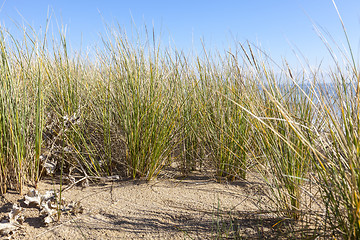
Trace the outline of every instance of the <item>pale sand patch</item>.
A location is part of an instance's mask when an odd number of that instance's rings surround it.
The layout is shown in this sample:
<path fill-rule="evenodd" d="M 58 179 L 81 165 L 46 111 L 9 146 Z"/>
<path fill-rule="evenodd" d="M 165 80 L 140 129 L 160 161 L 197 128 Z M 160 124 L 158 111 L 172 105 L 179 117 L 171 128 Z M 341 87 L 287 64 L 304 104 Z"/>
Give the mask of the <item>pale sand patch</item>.
<path fill-rule="evenodd" d="M 24 208 L 25 221 L 21 232 L 14 235 L 15 239 L 154 239 L 210 239 L 216 237 L 217 227 L 228 229 L 231 216 L 236 217 L 234 226 L 239 229 L 244 237 L 261 237 L 256 229 L 260 227 L 264 233 L 268 224 L 263 219 L 258 227 L 258 217 L 251 218 L 251 213 L 259 210 L 259 201 L 264 197 L 261 192 L 262 186 L 256 180 L 248 182 L 237 182 L 230 184 L 222 184 L 206 177 L 194 177 L 180 180 L 176 179 L 159 180 L 148 182 L 130 180 L 94 185 L 85 188 L 75 187 L 63 192 L 63 197 L 68 201 L 79 201 L 84 208 L 84 212 L 75 216 L 62 216 L 60 222 L 44 226 L 38 216 L 38 208 Z M 1 205 L 2 216 L 13 203 L 19 201 L 21 205 L 24 197 L 10 192 L 4 195 Z M 58 185 L 43 181 L 38 185 L 38 190 L 43 193 L 47 190 L 58 189 Z M 246 217 L 240 218 L 241 213 L 245 213 Z"/>

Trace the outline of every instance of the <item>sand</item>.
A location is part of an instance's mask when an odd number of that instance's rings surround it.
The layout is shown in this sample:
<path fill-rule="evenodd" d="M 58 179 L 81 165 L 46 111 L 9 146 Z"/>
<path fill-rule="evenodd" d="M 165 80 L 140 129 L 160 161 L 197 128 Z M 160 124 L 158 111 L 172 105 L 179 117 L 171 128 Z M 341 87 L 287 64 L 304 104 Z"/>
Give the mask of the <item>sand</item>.
<path fill-rule="evenodd" d="M 3 217 L 10 210 L 13 203 L 18 203 L 24 208 L 23 213 L 25 220 L 20 230 L 11 235 L 10 239 L 67 239 L 71 240 L 80 239 L 214 239 L 220 236 L 230 238 L 236 232 L 245 238 L 260 239 L 269 231 L 277 219 L 272 217 L 259 216 L 260 202 L 265 202 L 261 184 L 255 180 L 251 181 L 238 181 L 231 183 L 219 183 L 212 179 L 207 177 L 195 176 L 177 179 L 160 179 L 149 182 L 133 180 L 121 180 L 102 183 L 90 183 L 88 187 L 75 186 L 63 192 L 62 197 L 67 201 L 79 201 L 85 211 L 76 215 L 62 215 L 59 221 L 45 226 L 40 216 L 38 207 L 26 207 L 23 202 L 24 196 L 10 191 L 1 197 L 1 206 L 0 211 Z M 60 185 L 52 183 L 48 180 L 43 180 L 38 186 L 38 191 L 43 193 L 47 190 L 58 189 Z"/>

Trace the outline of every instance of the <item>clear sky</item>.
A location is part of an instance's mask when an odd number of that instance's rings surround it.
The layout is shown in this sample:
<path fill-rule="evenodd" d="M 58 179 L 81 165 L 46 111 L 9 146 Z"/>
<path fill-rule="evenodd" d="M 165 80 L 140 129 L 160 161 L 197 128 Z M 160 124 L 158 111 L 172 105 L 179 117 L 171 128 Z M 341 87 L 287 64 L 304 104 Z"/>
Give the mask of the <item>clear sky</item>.
<path fill-rule="evenodd" d="M 179 1 L 163 0 L 129 0 L 125 1 L 91 0 L 0 0 L 2 7 L 0 13 L 0 21 L 11 33 L 16 35 L 17 30 L 13 22 L 14 21 L 22 25 L 25 21 L 38 31 L 45 26 L 49 8 L 52 15 L 53 32 L 57 31 L 57 24 L 67 26 L 67 38 L 74 49 L 79 48 L 81 40 L 83 48 L 92 47 L 100 42 L 99 35 L 105 33 L 104 23 L 111 24 L 118 24 L 129 34 L 132 30 L 133 22 L 141 32 L 145 25 L 150 29 L 154 26 L 157 36 L 161 33 L 163 45 L 168 45 L 169 41 L 179 49 L 186 51 L 194 50 L 201 51 L 201 38 L 208 49 L 226 50 L 238 42 L 243 43 L 247 40 L 259 46 L 271 55 L 274 60 L 280 63 L 283 56 L 292 64 L 298 64 L 292 50 L 298 48 L 313 66 L 323 61 L 328 64 L 332 63 L 326 49 L 314 30 L 313 22 L 328 31 L 341 46 L 346 43 L 336 11 L 331 0 L 216 0 L 183 0 Z M 336 3 L 346 26 L 356 56 L 359 56 L 360 24 L 360 0 L 337 0 Z"/>

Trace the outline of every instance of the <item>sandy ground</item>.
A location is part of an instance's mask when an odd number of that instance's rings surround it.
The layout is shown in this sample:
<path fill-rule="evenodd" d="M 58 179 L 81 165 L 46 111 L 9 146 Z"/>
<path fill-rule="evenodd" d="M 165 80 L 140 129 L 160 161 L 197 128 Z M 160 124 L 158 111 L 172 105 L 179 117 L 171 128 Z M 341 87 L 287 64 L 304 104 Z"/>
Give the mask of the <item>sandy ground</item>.
<path fill-rule="evenodd" d="M 23 202 L 24 196 L 10 192 L 1 197 L 0 211 L 3 216 L 10 211 L 12 204 L 17 202 L 24 207 L 23 213 L 25 220 L 20 230 L 12 235 L 10 239 L 152 239 L 215 239 L 220 232 L 223 237 L 230 237 L 235 230 L 245 238 L 262 239 L 267 230 L 278 220 L 270 217 L 259 216 L 259 203 L 264 196 L 261 191 L 262 187 L 256 180 L 247 182 L 219 183 L 210 178 L 198 176 L 194 176 L 183 179 L 165 179 L 149 182 L 130 180 L 92 184 L 85 188 L 75 186 L 68 190 L 63 192 L 63 198 L 67 201 L 79 201 L 84 209 L 83 213 L 75 215 L 62 215 L 60 221 L 45 227 L 39 215 L 39 209 L 35 207 L 27 208 Z M 42 194 L 47 190 L 56 189 L 60 186 L 45 180 L 38 185 L 38 189 Z"/>

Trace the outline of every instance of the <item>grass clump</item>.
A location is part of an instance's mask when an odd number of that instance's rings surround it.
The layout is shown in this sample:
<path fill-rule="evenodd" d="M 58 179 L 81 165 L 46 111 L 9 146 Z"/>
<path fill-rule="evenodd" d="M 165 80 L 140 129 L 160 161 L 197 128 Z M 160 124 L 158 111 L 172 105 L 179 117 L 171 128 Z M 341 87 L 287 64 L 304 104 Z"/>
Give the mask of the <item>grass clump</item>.
<path fill-rule="evenodd" d="M 146 53 L 144 49 L 133 49 L 126 38 L 115 38 L 115 43 L 108 43 L 111 58 L 110 73 L 110 77 L 111 99 L 114 104 L 115 117 L 118 121 L 123 131 L 126 145 L 126 161 L 130 175 L 134 178 L 144 178 L 149 180 L 157 176 L 165 165 L 169 164 L 172 151 L 175 147 L 178 141 L 176 137 L 178 129 L 182 127 L 178 124 L 179 120 L 180 106 L 175 92 L 170 81 L 178 81 L 170 76 L 174 75 L 171 69 L 167 68 L 160 56 L 158 51 Z"/>

